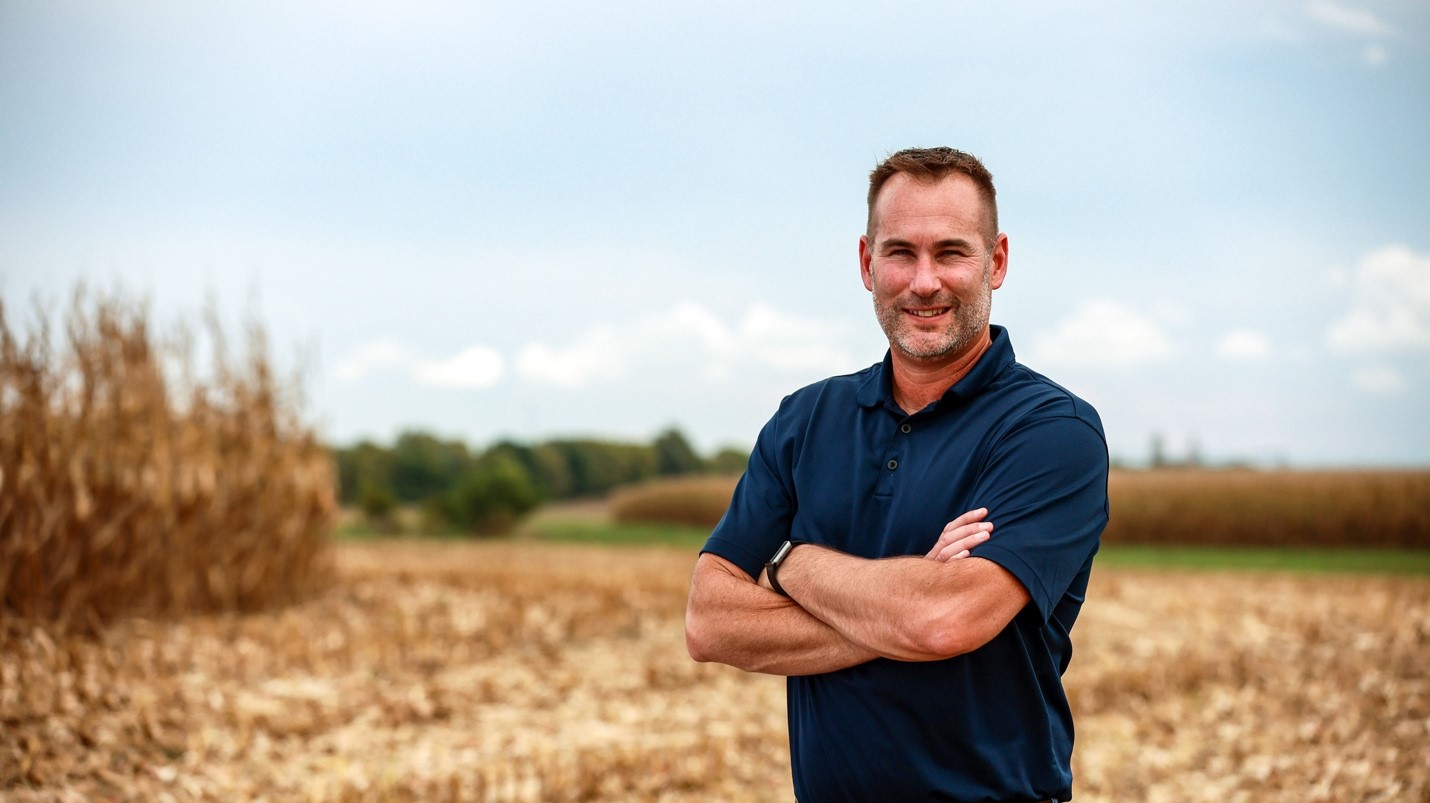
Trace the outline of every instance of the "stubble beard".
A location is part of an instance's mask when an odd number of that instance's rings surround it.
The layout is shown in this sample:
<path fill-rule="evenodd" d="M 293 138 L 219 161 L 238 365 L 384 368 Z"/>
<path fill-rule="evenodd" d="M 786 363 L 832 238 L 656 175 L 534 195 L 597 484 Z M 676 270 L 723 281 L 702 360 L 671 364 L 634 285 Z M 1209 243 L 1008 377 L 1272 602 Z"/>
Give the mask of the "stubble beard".
<path fill-rule="evenodd" d="M 915 306 L 950 306 L 950 320 L 948 326 L 940 332 L 924 332 L 916 330 L 901 311 L 902 306 L 897 298 L 884 304 L 876 293 L 873 300 L 877 317 L 891 347 L 914 359 L 929 360 L 964 351 L 978 339 L 988 324 L 991 313 L 991 298 L 990 267 L 985 265 L 980 287 L 971 302 L 966 304 L 956 297 L 920 299 Z"/>

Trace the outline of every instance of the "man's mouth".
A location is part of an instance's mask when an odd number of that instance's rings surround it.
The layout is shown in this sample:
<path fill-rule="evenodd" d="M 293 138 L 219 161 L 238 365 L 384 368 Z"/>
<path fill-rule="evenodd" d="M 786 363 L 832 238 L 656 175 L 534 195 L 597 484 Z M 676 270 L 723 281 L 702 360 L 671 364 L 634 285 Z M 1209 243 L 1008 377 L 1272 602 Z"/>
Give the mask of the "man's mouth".
<path fill-rule="evenodd" d="M 907 312 L 917 317 L 930 318 L 939 316 L 949 311 L 952 307 L 940 307 L 928 309 L 906 309 Z"/>

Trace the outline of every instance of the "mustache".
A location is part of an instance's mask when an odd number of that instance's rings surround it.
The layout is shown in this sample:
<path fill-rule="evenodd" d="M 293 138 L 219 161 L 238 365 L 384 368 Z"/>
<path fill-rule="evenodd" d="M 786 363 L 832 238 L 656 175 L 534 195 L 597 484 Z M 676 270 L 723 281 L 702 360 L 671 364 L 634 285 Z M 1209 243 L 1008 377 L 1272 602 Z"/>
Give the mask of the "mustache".
<path fill-rule="evenodd" d="M 915 293 L 907 293 L 896 297 L 893 301 L 893 305 L 898 307 L 919 306 L 929 307 L 942 306 L 957 308 L 961 307 L 961 301 L 956 297 L 940 293 L 929 296 L 921 296 Z"/>

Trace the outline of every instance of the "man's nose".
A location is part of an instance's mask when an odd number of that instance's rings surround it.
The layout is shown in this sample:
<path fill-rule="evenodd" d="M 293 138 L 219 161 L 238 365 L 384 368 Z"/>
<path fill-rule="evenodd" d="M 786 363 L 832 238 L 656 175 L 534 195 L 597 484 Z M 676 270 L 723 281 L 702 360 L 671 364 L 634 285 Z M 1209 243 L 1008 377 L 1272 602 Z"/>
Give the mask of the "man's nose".
<path fill-rule="evenodd" d="M 916 262 L 910 288 L 911 292 L 921 296 L 928 296 L 936 294 L 941 286 L 937 272 L 937 268 L 932 258 L 927 256 L 922 256 Z"/>

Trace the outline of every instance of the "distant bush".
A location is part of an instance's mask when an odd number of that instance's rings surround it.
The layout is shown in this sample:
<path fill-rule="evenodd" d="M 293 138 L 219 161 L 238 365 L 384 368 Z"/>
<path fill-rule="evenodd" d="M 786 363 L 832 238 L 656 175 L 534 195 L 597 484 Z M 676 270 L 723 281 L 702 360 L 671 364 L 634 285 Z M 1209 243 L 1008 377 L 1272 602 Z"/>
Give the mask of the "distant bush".
<path fill-rule="evenodd" d="M 391 491 L 384 486 L 366 485 L 359 494 L 359 506 L 367 523 L 381 530 L 390 531 L 398 529 L 395 515 L 398 509 L 397 501 Z"/>
<path fill-rule="evenodd" d="M 738 477 L 734 475 L 722 475 L 654 480 L 620 489 L 612 495 L 610 506 L 612 518 L 619 522 L 653 522 L 686 524 L 701 527 L 713 527 L 723 515 L 730 502 Z"/>
<path fill-rule="evenodd" d="M 707 465 L 708 471 L 713 474 L 729 474 L 739 476 L 746 468 L 750 454 L 750 450 L 731 447 L 725 447 L 712 456 Z"/>
<path fill-rule="evenodd" d="M 443 500 L 437 509 L 448 525 L 469 533 L 481 535 L 501 534 L 510 530 L 520 518 L 537 506 L 541 498 L 533 482 L 519 462 L 503 456 L 484 461 L 461 477 L 454 488 Z"/>
<path fill-rule="evenodd" d="M 298 414 L 296 382 L 280 382 L 272 373 L 261 328 L 249 327 L 246 354 L 235 360 L 213 315 L 205 328 L 212 350 L 206 379 L 195 377 L 192 332 L 184 326 L 167 342 L 153 336 L 147 306 L 114 295 L 94 297 L 78 291 L 63 329 L 63 344 L 54 344 L 45 315 L 23 342 L 12 330 L 0 303 L 0 612 L 44 618 L 87 628 L 128 613 L 162 613 L 255 608 L 302 597 L 329 579 L 328 536 L 336 511 L 331 458 Z"/>

